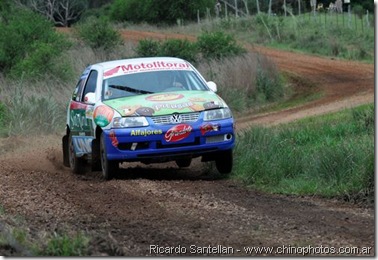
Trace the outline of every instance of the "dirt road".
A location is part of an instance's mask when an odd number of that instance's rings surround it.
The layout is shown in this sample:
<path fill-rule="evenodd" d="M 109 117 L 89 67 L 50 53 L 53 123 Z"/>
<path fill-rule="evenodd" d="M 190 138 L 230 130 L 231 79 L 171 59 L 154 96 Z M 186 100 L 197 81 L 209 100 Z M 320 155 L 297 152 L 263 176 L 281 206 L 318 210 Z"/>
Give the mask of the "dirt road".
<path fill-rule="evenodd" d="M 116 179 L 106 182 L 102 181 L 98 172 L 77 176 L 62 166 L 60 136 L 47 136 L 33 139 L 13 138 L 0 140 L 0 203 L 7 214 L 0 214 L 0 231 L 5 232 L 7 225 L 27 226 L 28 236 L 37 243 L 44 241 L 46 234 L 82 231 L 93 239 L 90 243 L 90 255 L 115 255 L 136 256 L 176 254 L 195 255 L 224 255 L 233 256 L 299 254 L 308 252 L 312 255 L 343 252 L 350 255 L 374 255 L 374 209 L 361 207 L 338 201 L 309 197 L 270 195 L 252 190 L 233 180 L 225 179 L 214 173 L 210 164 L 203 167 L 196 160 L 190 169 L 179 169 L 172 165 L 142 165 L 136 164 L 126 166 Z M 279 51 L 258 47 L 249 47 L 259 51 L 275 60 L 280 69 L 306 78 L 323 91 L 325 95 L 320 99 L 300 107 L 274 113 L 248 116 L 238 120 L 238 126 L 242 128 L 256 124 L 275 124 L 289 121 L 309 115 L 324 113 L 374 100 L 374 69 L 373 65 L 327 59 Z M 12 248 L 0 246 L 0 255 L 22 255 L 27 253 Z M 145 37 L 141 32 L 136 37 L 133 31 L 124 31 L 125 36 L 132 35 L 138 39 Z M 156 37 L 152 32 L 148 37 Z"/>

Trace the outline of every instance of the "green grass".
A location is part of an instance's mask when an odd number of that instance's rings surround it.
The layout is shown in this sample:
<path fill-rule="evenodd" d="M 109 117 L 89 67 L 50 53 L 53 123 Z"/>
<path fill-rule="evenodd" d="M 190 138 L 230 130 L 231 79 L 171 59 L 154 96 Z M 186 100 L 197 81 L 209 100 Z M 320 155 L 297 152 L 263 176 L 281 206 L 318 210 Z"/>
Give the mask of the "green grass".
<path fill-rule="evenodd" d="M 200 24 L 189 24 L 184 26 L 171 27 L 165 30 L 172 32 L 193 35 L 199 35 L 203 30 L 208 31 L 220 30 L 219 28 L 235 36 L 239 41 L 254 44 L 274 47 L 275 48 L 332 57 L 370 62 L 374 62 L 374 28 L 373 15 L 370 15 L 370 27 L 366 25 L 365 17 L 361 19 L 352 14 L 350 24 L 348 14 L 328 14 L 326 17 L 324 13 L 319 14 L 314 17 L 311 12 L 300 15 L 272 16 L 262 13 L 259 15 L 252 15 L 248 17 L 241 17 L 236 19 L 232 17 L 208 21 L 204 21 Z M 159 31 L 159 28 L 149 30 Z"/>
<path fill-rule="evenodd" d="M 318 195 L 326 197 L 342 197 L 350 199 L 372 198 L 374 191 L 374 104 L 318 117 L 312 117 L 293 123 L 273 128 L 253 128 L 248 132 L 239 137 L 235 151 L 236 163 L 233 176 L 260 190 L 276 193 L 304 195 Z"/>
<path fill-rule="evenodd" d="M 72 237 L 65 235 L 61 235 L 55 234 L 48 242 L 45 248 L 38 252 L 38 255 L 43 256 L 83 256 L 87 255 L 87 250 L 89 239 L 84 235 L 80 233 Z"/>

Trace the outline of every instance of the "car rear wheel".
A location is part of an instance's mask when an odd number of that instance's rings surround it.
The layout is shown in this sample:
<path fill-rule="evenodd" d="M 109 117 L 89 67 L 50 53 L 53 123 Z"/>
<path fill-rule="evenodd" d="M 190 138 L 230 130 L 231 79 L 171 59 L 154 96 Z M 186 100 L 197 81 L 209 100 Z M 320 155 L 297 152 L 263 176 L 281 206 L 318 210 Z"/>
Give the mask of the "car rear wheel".
<path fill-rule="evenodd" d="M 233 165 L 233 155 L 232 150 L 226 150 L 228 151 L 223 151 L 217 155 L 217 157 L 215 161 L 216 167 L 220 174 L 227 174 L 231 173 Z"/>
<path fill-rule="evenodd" d="M 63 136 L 62 141 L 63 158 L 63 165 L 67 167 L 70 167 L 69 150 L 69 137 L 70 136 L 67 135 Z"/>
<path fill-rule="evenodd" d="M 179 159 L 175 161 L 178 167 L 182 168 L 189 167 L 192 161 L 192 158 L 181 158 L 183 159 Z"/>
<path fill-rule="evenodd" d="M 85 160 L 82 158 L 76 156 L 75 153 L 72 136 L 71 132 L 69 135 L 68 145 L 69 165 L 71 169 L 74 174 L 84 174 L 85 172 Z"/>
<path fill-rule="evenodd" d="M 108 160 L 106 152 L 106 146 L 104 133 L 101 134 L 100 149 L 101 165 L 102 171 L 102 175 L 105 180 L 109 180 L 113 178 L 117 172 L 119 168 L 119 163 L 116 161 L 114 161 Z"/>

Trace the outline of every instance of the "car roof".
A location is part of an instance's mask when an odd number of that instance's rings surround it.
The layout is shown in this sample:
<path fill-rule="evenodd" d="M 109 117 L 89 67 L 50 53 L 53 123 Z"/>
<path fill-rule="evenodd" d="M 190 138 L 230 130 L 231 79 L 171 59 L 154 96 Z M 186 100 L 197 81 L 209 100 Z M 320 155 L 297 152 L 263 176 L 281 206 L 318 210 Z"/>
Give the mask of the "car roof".
<path fill-rule="evenodd" d="M 173 62 L 188 63 L 187 61 L 179 58 L 171 57 L 143 57 L 141 58 L 136 58 L 124 59 L 109 61 L 92 64 L 91 67 L 102 67 L 103 70 L 105 70 L 119 66 L 121 66 L 127 64 L 139 64 L 145 62 L 143 63 L 163 62 Z"/>

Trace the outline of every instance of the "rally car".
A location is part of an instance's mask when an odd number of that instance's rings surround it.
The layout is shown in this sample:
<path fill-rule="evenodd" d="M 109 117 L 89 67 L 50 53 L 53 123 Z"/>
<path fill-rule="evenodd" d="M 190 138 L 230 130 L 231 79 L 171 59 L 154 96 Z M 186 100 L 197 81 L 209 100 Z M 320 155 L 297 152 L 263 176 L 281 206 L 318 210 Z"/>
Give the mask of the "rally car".
<path fill-rule="evenodd" d="M 67 113 L 66 132 L 62 140 L 64 165 L 71 168 L 74 173 L 78 174 L 83 173 L 90 165 L 93 170 L 101 170 L 103 176 L 106 180 L 113 178 L 122 162 L 128 162 L 137 161 L 148 164 L 175 161 L 178 167 L 189 167 L 193 158 L 202 156 L 202 161 L 215 161 L 216 168 L 221 173 L 231 173 L 233 164 L 233 155 L 232 151 L 235 143 L 234 120 L 231 111 L 222 98 L 216 94 L 217 88 L 215 83 L 211 81 L 207 82 L 194 66 L 185 60 L 169 57 L 156 57 L 152 58 L 140 58 L 111 61 L 95 64 L 87 67 L 80 77 L 68 106 Z"/>

